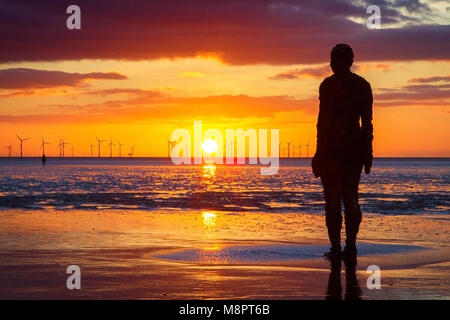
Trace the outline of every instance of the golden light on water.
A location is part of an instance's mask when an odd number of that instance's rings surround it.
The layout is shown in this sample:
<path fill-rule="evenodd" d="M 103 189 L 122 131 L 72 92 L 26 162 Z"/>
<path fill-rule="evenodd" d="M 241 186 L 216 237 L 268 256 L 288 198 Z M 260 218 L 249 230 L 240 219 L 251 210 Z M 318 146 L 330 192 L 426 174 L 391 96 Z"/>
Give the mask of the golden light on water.
<path fill-rule="evenodd" d="M 216 166 L 212 164 L 206 164 L 202 166 L 203 174 L 203 178 L 208 178 L 206 179 L 213 178 L 215 176 L 216 168 Z"/>
<path fill-rule="evenodd" d="M 216 224 L 216 220 L 217 216 L 215 213 L 207 211 L 208 212 L 203 212 L 202 217 L 203 215 L 203 222 L 204 226 L 210 228 L 210 227 L 214 227 Z"/>

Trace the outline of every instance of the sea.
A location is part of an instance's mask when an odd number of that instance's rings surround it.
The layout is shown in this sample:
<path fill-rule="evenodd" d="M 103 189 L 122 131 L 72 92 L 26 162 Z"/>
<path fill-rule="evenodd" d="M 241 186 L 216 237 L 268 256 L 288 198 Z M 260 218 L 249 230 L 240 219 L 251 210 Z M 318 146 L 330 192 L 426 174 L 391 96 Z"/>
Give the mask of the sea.
<path fill-rule="evenodd" d="M 67 158 L 48 158 L 44 167 L 40 158 L 0 158 L 0 210 L 114 210 L 149 210 L 153 211 L 188 210 L 245 211 L 280 213 L 324 213 L 324 204 L 321 181 L 313 176 L 310 165 L 311 160 L 306 158 L 281 158 L 279 172 L 274 175 L 261 175 L 259 165 L 176 165 L 166 158 Z M 362 174 L 359 192 L 360 204 L 364 213 L 391 215 L 450 214 L 450 158 L 375 158 L 371 174 Z"/>

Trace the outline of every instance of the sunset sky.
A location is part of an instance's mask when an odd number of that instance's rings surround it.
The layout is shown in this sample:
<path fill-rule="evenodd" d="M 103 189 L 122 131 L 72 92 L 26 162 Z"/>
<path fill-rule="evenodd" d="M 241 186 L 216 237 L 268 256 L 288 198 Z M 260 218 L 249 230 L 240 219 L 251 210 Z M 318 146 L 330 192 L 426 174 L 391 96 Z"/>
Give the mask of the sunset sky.
<path fill-rule="evenodd" d="M 0 156 L 8 155 L 7 145 L 13 144 L 13 154 L 18 155 L 18 141 L 15 134 L 33 139 L 24 143 L 24 156 L 39 156 L 41 135 L 52 144 L 46 147 L 47 156 L 59 155 L 57 145 L 60 136 L 73 145 L 76 156 L 90 155 L 90 143 L 96 143 L 94 136 L 126 144 L 122 152 L 127 154 L 130 145 L 136 145 L 135 156 L 167 156 L 167 139 L 175 128 L 193 129 L 193 120 L 202 120 L 204 128 L 280 129 L 280 141 L 314 145 L 318 107 L 318 88 L 322 80 L 330 74 L 329 55 L 331 48 L 338 43 L 346 43 L 353 47 L 356 64 L 351 68 L 371 83 L 374 95 L 374 156 L 450 156 L 450 4 L 446 1 L 431 0 L 289 1 L 242 0 L 212 1 L 32 1 L 5 0 L 0 5 Z M 81 7 L 81 30 L 68 30 L 66 26 L 66 7 L 75 3 Z M 366 28 L 366 7 L 372 4 L 380 5 L 382 29 L 374 30 Z M 105 142 L 102 155 L 110 155 Z"/>

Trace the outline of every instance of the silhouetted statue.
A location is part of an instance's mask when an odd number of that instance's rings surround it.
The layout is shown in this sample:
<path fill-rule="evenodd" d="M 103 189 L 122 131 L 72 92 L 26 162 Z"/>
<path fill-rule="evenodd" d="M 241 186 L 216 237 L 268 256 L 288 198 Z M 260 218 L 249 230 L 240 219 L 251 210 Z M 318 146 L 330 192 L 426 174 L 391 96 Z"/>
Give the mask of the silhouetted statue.
<path fill-rule="evenodd" d="M 340 234 L 342 225 L 341 202 L 343 200 L 345 211 L 346 239 L 346 246 L 343 253 L 349 255 L 356 255 L 356 239 L 362 217 L 358 199 L 358 187 L 363 165 L 368 175 L 372 165 L 372 142 L 373 138 L 372 115 L 372 105 L 373 99 L 370 85 L 366 80 L 350 71 L 354 56 L 351 47 L 345 44 L 338 44 L 332 49 L 330 65 L 334 74 L 323 81 L 319 90 L 320 107 L 317 125 L 317 146 L 315 155 L 311 162 L 314 175 L 321 178 L 324 190 L 327 229 L 331 245 L 331 251 L 325 255 L 341 255 L 341 243 Z"/>

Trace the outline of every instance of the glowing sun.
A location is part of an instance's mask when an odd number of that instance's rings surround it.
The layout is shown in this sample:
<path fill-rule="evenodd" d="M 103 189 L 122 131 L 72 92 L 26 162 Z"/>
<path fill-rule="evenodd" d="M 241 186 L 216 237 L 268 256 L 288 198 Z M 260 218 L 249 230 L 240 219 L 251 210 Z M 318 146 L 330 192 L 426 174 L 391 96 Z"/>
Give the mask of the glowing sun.
<path fill-rule="evenodd" d="M 205 141 L 204 141 L 202 145 L 202 147 L 203 151 L 209 154 L 214 153 L 217 149 L 218 148 L 217 143 L 213 140 L 209 139 Z"/>

